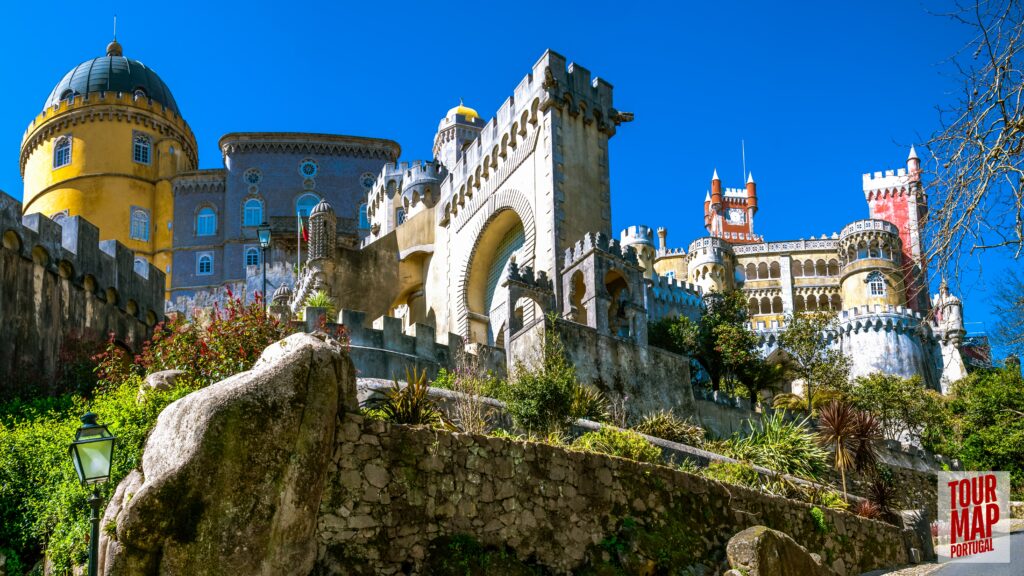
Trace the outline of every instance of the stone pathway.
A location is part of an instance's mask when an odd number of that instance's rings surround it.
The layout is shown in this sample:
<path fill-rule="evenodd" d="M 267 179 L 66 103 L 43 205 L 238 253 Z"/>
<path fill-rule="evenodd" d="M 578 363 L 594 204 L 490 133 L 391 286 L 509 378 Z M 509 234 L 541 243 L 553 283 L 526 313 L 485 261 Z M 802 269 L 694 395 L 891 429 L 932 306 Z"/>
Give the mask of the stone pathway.
<path fill-rule="evenodd" d="M 874 571 L 860 575 L 863 576 L 928 576 L 934 574 L 940 576 L 946 572 L 938 572 L 943 566 L 935 563 L 928 563 L 889 571 L 883 570 Z M 1019 563 L 1016 554 L 1011 558 L 1011 565 L 994 567 L 987 572 L 995 574 L 995 569 L 1000 569 L 999 573 L 1024 574 L 1024 564 Z M 1024 520 L 1016 519 L 1012 523 L 1011 531 L 1015 539 L 1024 537 L 1020 532 L 1024 532 Z M 984 574 L 984 568 L 980 565 L 962 565 L 965 570 L 964 574 Z M 1017 553 L 1017 547 L 1012 552 Z M 1016 569 L 1020 572 L 1012 572 Z M 957 572 L 949 572 L 953 575 Z"/>

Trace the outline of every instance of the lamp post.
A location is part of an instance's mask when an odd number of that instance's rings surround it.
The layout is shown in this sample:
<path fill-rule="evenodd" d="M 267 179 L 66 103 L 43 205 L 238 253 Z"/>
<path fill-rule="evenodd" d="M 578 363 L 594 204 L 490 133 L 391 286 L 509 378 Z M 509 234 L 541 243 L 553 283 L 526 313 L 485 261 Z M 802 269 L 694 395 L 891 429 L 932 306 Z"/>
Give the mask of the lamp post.
<path fill-rule="evenodd" d="M 270 226 L 267 222 L 263 222 L 258 228 L 258 237 L 262 252 L 261 258 L 262 262 L 262 293 L 264 301 L 264 310 L 267 310 L 268 300 L 267 296 L 266 259 L 267 248 L 269 247 L 271 238 L 271 230 Z"/>
<path fill-rule="evenodd" d="M 99 511 L 101 500 L 96 487 L 109 480 L 116 437 L 110 434 L 106 426 L 96 424 L 96 414 L 88 412 L 80 418 L 83 425 L 77 430 L 74 442 L 68 448 L 81 484 L 86 487 L 93 486 L 93 492 L 88 501 L 92 509 L 91 516 L 91 532 L 89 548 L 88 576 L 97 576 L 97 556 L 99 532 Z"/>

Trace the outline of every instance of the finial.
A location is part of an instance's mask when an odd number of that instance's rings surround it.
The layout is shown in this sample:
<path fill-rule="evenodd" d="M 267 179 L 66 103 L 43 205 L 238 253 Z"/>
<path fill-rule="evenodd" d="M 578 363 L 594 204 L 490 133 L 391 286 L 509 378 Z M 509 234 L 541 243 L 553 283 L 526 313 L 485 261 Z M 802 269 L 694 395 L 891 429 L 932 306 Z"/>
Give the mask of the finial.
<path fill-rule="evenodd" d="M 707 190 L 706 193 L 705 202 L 710 202 L 711 200 L 710 194 Z"/>
<path fill-rule="evenodd" d="M 908 160 L 913 159 L 919 159 L 916 152 L 914 145 L 912 144 L 908 158 Z"/>
<path fill-rule="evenodd" d="M 116 37 L 116 24 L 117 18 L 115 14 L 114 19 L 113 40 L 107 45 L 106 52 L 107 57 L 119 57 L 123 56 L 123 50 L 121 45 L 117 42 Z"/>
<path fill-rule="evenodd" d="M 720 179 L 717 173 L 717 169 L 715 169 L 713 175 L 712 180 L 720 180 Z"/>
<path fill-rule="evenodd" d="M 113 41 L 116 41 L 117 19 L 116 13 L 113 17 Z"/>
<path fill-rule="evenodd" d="M 748 175 L 747 183 L 755 183 L 755 182 L 752 176 L 752 172 L 749 172 Z"/>

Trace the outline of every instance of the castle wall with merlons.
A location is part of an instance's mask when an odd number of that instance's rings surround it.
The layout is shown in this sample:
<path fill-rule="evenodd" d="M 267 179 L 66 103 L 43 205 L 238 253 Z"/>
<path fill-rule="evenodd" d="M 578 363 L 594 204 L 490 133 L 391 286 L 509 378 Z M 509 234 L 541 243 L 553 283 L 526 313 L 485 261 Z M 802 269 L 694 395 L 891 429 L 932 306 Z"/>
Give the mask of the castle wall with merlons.
<path fill-rule="evenodd" d="M 151 264 L 142 276 L 136 270 L 133 253 L 116 241 L 99 242 L 99 229 L 79 217 L 71 217 L 58 224 L 39 214 L 21 215 L 21 203 L 0 192 L 0 231 L 3 241 L 0 251 L 0 396 L 19 393 L 19 387 L 28 386 L 34 391 L 52 391 L 63 365 L 73 354 L 93 352 L 112 334 L 116 340 L 134 350 L 150 335 L 153 325 L 163 317 L 164 274 Z"/>

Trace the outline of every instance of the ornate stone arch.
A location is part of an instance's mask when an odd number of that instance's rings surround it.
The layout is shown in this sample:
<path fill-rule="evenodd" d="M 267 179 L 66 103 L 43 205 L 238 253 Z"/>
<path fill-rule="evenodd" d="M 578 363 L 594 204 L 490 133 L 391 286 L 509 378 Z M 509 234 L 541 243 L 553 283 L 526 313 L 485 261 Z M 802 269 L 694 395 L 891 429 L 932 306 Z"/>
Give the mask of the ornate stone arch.
<path fill-rule="evenodd" d="M 470 336 L 470 324 L 469 285 L 472 264 L 481 240 L 481 236 L 492 222 L 504 212 L 510 210 L 516 214 L 521 222 L 524 230 L 524 244 L 520 250 L 522 257 L 518 262 L 519 266 L 532 265 L 535 257 L 536 243 L 536 223 L 533 209 L 527 197 L 516 189 L 503 189 L 491 196 L 473 217 L 473 223 L 458 234 L 462 245 L 473 246 L 460 257 L 457 271 L 458 275 L 458 282 L 456 298 L 456 308 L 458 333 L 468 340 Z"/>

